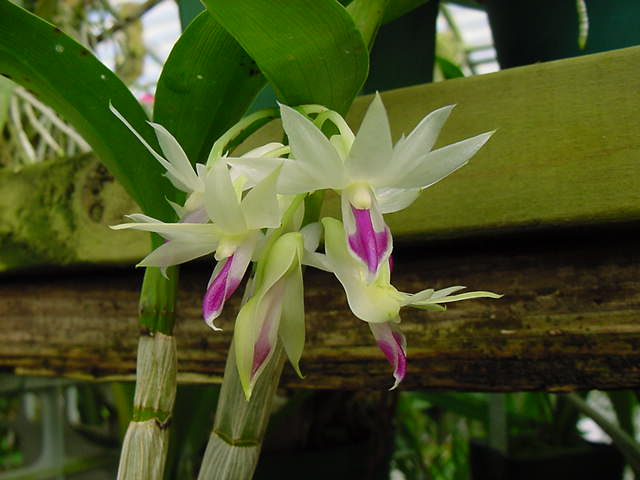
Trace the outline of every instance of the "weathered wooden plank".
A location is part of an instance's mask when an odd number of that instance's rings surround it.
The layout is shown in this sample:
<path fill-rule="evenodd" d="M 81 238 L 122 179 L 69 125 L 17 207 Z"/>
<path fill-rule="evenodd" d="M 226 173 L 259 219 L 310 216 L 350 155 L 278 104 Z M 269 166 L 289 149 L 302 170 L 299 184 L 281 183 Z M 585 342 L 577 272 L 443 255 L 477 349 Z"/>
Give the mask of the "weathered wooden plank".
<path fill-rule="evenodd" d="M 582 225 L 636 221 L 640 219 L 640 139 L 634 126 L 640 124 L 640 46 L 616 51 L 507 70 L 500 72 L 383 93 L 395 137 L 410 130 L 425 113 L 445 104 L 458 103 L 443 132 L 440 143 L 447 143 L 487 130 L 498 129 L 494 137 L 467 166 L 425 192 L 411 208 L 387 218 L 397 237 L 426 239 L 461 237 L 477 233 L 531 230 L 553 226 Z M 138 232 L 111 232 L 106 226 L 122 221 L 122 215 L 138 210 L 94 159 L 85 158 L 28 167 L 17 173 L 0 170 L 0 271 L 31 265 L 76 265 L 86 263 L 130 263 L 142 257 L 148 249 L 147 238 Z M 358 98 L 349 117 L 351 124 L 358 124 L 369 98 Z M 259 139 L 267 142 L 281 135 L 267 128 Z M 326 211 L 338 212 L 330 201 Z"/>
<path fill-rule="evenodd" d="M 500 391 L 527 390 L 563 391 L 578 388 L 627 388 L 640 386 L 640 260 L 635 244 L 628 239 L 637 238 L 638 230 L 619 229 L 606 232 L 578 232 L 564 239 L 553 232 L 534 238 L 511 237 L 500 240 L 477 237 L 471 242 L 441 243 L 418 250 L 406 248 L 397 253 L 395 283 L 406 292 L 430 285 L 437 287 L 459 284 L 505 293 L 504 299 L 460 302 L 445 312 L 403 311 L 403 327 L 409 343 L 409 371 L 403 388 Z M 137 340 L 136 311 L 141 271 L 116 270 L 108 272 L 79 272 L 75 275 L 4 278 L 0 284 L 0 371 L 28 374 L 64 376 L 102 380 L 133 378 Z M 284 385 L 308 388 L 388 388 L 391 383 L 390 368 L 373 342 L 367 326 L 350 314 L 337 282 L 327 274 L 308 271 L 306 281 L 308 339 L 302 362 L 306 380 L 299 380 L 287 366 L 283 380 Z M 234 298 L 220 322 L 223 333 L 211 332 L 200 319 L 200 298 L 209 271 L 199 266 L 183 269 L 177 324 L 180 381 L 219 382 L 238 302 Z"/>

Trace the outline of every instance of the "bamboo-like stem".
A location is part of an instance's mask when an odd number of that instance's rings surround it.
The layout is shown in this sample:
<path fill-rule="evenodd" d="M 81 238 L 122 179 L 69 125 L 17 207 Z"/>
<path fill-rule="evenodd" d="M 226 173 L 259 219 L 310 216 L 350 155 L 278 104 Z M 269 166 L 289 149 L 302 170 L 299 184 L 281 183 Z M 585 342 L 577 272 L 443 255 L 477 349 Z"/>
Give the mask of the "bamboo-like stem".
<path fill-rule="evenodd" d="M 173 329 L 177 283 L 177 268 L 167 269 L 168 278 L 164 278 L 158 268 L 147 268 L 141 290 L 139 323 L 142 328 L 138 347 L 136 387 L 134 397 L 133 417 L 127 429 L 123 443 L 118 472 L 117 480 L 138 480 L 162 478 L 168 450 L 169 428 L 176 392 L 177 354 L 175 339 L 172 334 Z"/>
<path fill-rule="evenodd" d="M 284 350 L 279 342 L 271 358 L 256 382 L 250 400 L 246 400 L 237 371 L 233 341 L 227 357 L 223 382 L 219 398 L 214 426 L 210 436 L 197 480 L 231 480 L 250 479 L 253 475 L 259 456 L 262 442 L 270 416 L 273 397 L 279 382 L 285 359 Z"/>

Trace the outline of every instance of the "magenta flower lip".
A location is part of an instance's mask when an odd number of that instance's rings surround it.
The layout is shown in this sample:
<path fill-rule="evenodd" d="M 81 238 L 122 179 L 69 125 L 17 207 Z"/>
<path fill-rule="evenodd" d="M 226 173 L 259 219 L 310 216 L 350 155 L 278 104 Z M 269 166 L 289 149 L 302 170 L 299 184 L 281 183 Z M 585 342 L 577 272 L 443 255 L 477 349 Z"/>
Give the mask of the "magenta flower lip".
<path fill-rule="evenodd" d="M 369 209 L 359 209 L 351 207 L 355 220 L 355 225 L 356 229 L 355 233 L 348 235 L 348 241 L 351 249 L 367 266 L 369 272 L 372 276 L 376 274 L 380 265 L 384 260 L 388 253 L 390 233 L 386 225 L 383 230 L 379 232 L 375 231 L 371 219 L 371 214 Z"/>

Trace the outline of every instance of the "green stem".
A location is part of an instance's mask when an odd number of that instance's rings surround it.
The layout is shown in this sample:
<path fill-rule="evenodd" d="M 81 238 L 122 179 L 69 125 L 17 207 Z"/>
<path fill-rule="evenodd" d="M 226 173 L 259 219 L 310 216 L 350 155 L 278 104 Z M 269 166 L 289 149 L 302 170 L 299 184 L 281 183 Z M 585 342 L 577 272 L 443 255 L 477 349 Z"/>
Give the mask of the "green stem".
<path fill-rule="evenodd" d="M 271 359 L 256 382 L 250 401 L 246 400 L 237 371 L 233 341 L 228 356 L 214 426 L 209 439 L 199 474 L 198 480 L 206 480 L 210 479 L 223 480 L 251 479 L 259 457 L 262 442 L 270 416 L 273 397 L 280 379 L 285 357 L 283 347 L 279 343 Z"/>
<path fill-rule="evenodd" d="M 231 150 L 259 128 L 271 120 L 280 117 L 279 109 L 274 107 L 257 111 L 245 117 L 224 133 L 214 144 L 207 160 L 207 166 L 210 166 L 226 152 Z"/>
<path fill-rule="evenodd" d="M 166 278 L 158 268 L 146 268 L 141 292 L 139 322 L 141 329 L 137 358 L 136 381 L 132 419 L 127 429 L 123 443 L 118 472 L 118 480 L 140 480 L 152 478 L 162 478 L 168 450 L 169 432 L 168 428 L 174 404 L 176 389 L 177 357 L 176 345 L 173 332 L 178 273 L 177 267 L 167 268 Z"/>
<path fill-rule="evenodd" d="M 175 303 L 178 280 L 178 267 L 169 267 L 166 271 L 167 278 L 163 276 L 159 268 L 151 267 L 146 269 L 141 290 L 139 309 L 139 324 L 142 329 L 151 333 L 160 332 L 166 335 L 172 335 L 175 315 Z"/>

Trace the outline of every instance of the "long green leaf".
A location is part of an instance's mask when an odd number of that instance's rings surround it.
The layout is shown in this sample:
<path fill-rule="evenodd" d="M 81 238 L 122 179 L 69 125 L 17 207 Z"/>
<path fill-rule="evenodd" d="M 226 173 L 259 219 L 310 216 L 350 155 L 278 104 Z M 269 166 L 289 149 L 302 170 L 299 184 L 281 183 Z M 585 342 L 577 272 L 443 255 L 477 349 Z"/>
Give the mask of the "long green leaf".
<path fill-rule="evenodd" d="M 0 73 L 22 85 L 62 115 L 89 143 L 109 170 L 147 214 L 164 219 L 173 218 L 173 214 L 164 197 L 174 198 L 175 190 L 162 175 L 163 169 L 132 134 L 108 109 L 109 100 L 152 145 L 157 145 L 152 129 L 145 123 L 146 117 L 141 107 L 123 83 L 85 48 L 66 35 L 59 29 L 6 0 L 0 0 Z"/>
<path fill-rule="evenodd" d="M 368 59 L 367 46 L 349 14 L 340 4 L 333 0 L 202 0 L 213 16 L 240 44 L 256 62 L 273 87 L 280 100 L 291 105 L 311 103 L 319 103 L 345 114 L 352 101 L 360 90 L 368 72 Z"/>
<path fill-rule="evenodd" d="M 253 61 L 236 41 L 205 10 L 191 22 L 175 45 L 165 65 L 158 83 L 154 113 L 155 120 L 166 127 L 177 139 L 192 162 L 205 161 L 213 142 L 242 116 L 266 81 Z"/>

